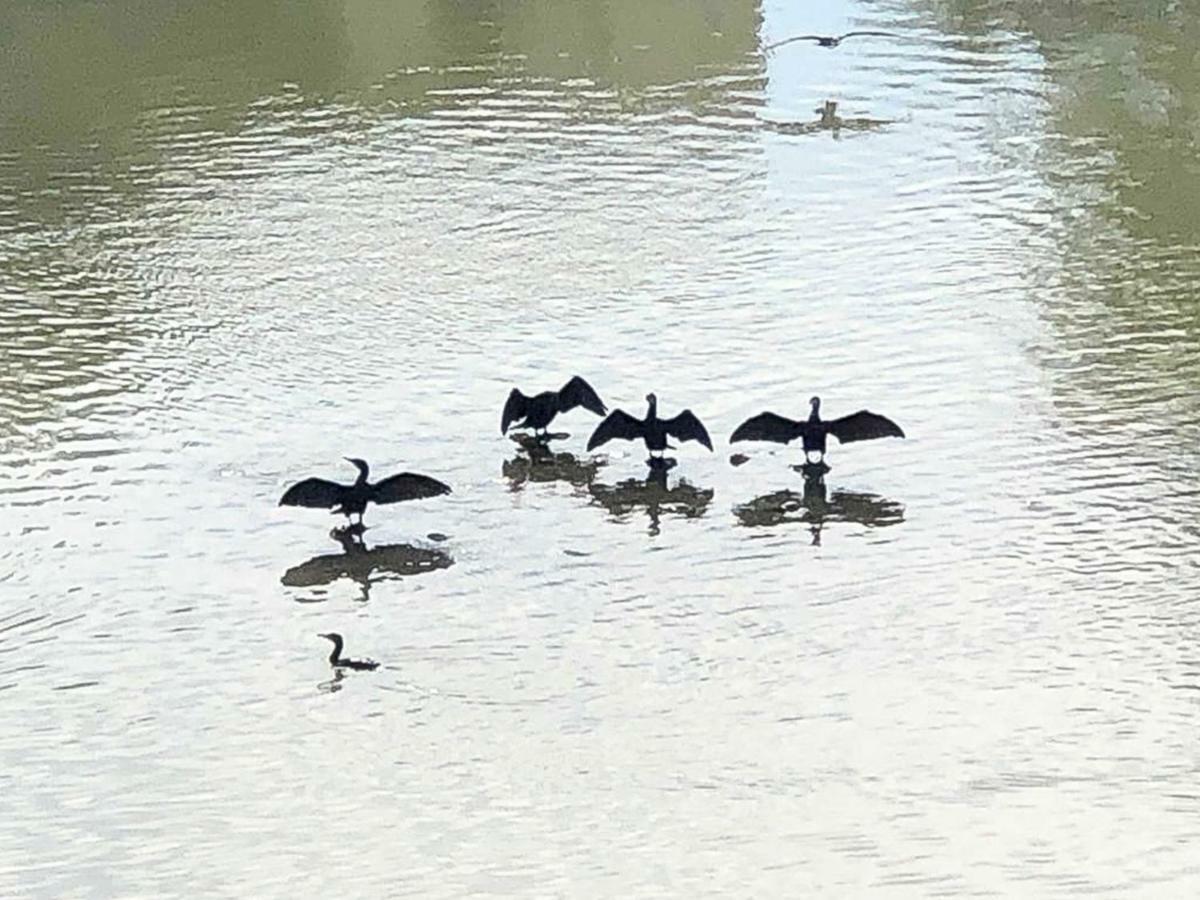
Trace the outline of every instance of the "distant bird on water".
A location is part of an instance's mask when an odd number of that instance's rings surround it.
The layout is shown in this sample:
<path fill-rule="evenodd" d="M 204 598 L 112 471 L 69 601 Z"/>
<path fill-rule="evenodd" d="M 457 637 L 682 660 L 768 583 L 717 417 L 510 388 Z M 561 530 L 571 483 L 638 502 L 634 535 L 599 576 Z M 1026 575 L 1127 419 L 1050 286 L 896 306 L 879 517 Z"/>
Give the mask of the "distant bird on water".
<path fill-rule="evenodd" d="M 309 478 L 292 485 L 281 498 L 279 505 L 298 506 L 316 508 L 332 508 L 334 513 L 341 513 L 349 519 L 352 514 L 358 514 L 358 525 L 362 526 L 363 514 L 368 502 L 384 504 L 424 498 L 450 493 L 450 487 L 437 480 L 420 474 L 402 473 L 391 476 L 373 484 L 368 482 L 369 466 L 365 461 L 355 458 L 345 458 L 360 470 L 358 477 L 352 485 L 344 485 L 318 478 Z"/>
<path fill-rule="evenodd" d="M 748 440 L 763 440 L 786 443 L 800 437 L 806 455 L 813 452 L 825 455 L 827 435 L 831 434 L 842 443 L 893 436 L 904 438 L 904 433 L 898 425 L 886 417 L 864 410 L 834 420 L 822 420 L 819 413 L 821 400 L 815 396 L 810 399 L 811 413 L 807 420 L 795 421 L 770 412 L 764 412 L 747 420 L 737 427 L 730 438 L 730 443 Z"/>
<path fill-rule="evenodd" d="M 376 661 L 368 659 L 363 660 L 344 658 L 340 656 L 344 643 L 341 634 L 331 632 L 317 635 L 331 641 L 334 645 L 328 661 L 334 668 L 341 669 L 365 670 L 369 671 L 375 669 L 380 665 Z"/>
<path fill-rule="evenodd" d="M 660 458 L 666 449 L 675 449 L 666 443 L 669 436 L 681 441 L 696 440 L 711 451 L 713 447 L 708 433 L 702 423 L 691 411 L 686 409 L 671 419 L 659 419 L 657 415 L 657 399 L 655 394 L 651 393 L 646 396 L 648 410 L 645 419 L 638 419 L 620 409 L 615 410 L 599 424 L 588 441 L 586 450 L 590 451 L 612 439 L 643 440 L 652 455 L 657 451 Z"/>
<path fill-rule="evenodd" d="M 606 415 L 607 410 L 597 393 L 582 377 L 575 375 L 559 391 L 546 391 L 530 397 L 515 388 L 511 390 L 502 412 L 501 433 L 505 434 L 512 423 L 519 423 L 519 427 L 529 427 L 544 434 L 547 427 L 558 413 L 569 411 L 580 406 L 600 416 Z"/>
<path fill-rule="evenodd" d="M 860 30 L 850 32 L 837 36 L 830 36 L 809 34 L 794 36 L 762 47 L 763 53 L 771 51 L 788 44 L 803 41 L 811 41 L 824 48 L 837 48 L 841 42 L 851 37 L 868 36 L 874 36 L 898 38 L 903 37 L 898 34 L 882 31 Z"/>

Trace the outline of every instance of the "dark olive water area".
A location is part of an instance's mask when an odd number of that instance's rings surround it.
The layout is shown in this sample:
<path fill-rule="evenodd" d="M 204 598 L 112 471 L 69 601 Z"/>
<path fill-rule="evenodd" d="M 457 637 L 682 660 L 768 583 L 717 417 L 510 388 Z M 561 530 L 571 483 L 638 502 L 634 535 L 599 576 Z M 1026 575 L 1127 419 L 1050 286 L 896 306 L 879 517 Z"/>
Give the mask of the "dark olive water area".
<path fill-rule="evenodd" d="M 182 4 L 61 0 L 0 8 L 0 797 L 0 894 L 7 896 L 958 896 L 1193 896 L 1200 887 L 1198 488 L 1200 421 L 1200 5 L 1188 2 L 856 2 L 472 3 L 363 0 Z M 690 407 L 713 433 L 715 453 L 687 442 L 664 480 L 647 480 L 643 448 L 618 442 L 585 452 L 595 417 L 579 409 L 553 422 L 566 436 L 536 460 L 498 431 L 508 389 L 553 389 L 580 372 L 610 404 L 641 416 L 650 390 L 667 416 Z M 276 505 L 285 486 L 308 475 L 350 481 L 348 456 L 445 480 L 452 495 L 368 510 L 363 543 L 330 540 L 336 516 Z M 727 443 L 736 424 L 765 409 L 800 418 L 815 393 L 830 417 L 867 407 L 899 421 L 908 437 L 832 446 L 824 485 L 804 485 L 795 447 Z M 335 676 L 326 660 L 328 630 L 381 668 Z M 859 28 L 896 35 L 762 51 L 773 40 Z"/>

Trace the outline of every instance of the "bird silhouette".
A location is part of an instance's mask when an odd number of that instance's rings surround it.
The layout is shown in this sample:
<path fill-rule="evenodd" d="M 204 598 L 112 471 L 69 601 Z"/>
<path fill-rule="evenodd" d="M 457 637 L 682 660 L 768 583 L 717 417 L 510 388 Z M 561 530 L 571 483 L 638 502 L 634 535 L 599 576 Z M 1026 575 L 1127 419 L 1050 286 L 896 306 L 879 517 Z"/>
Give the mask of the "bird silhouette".
<path fill-rule="evenodd" d="M 373 670 L 380 666 L 378 662 L 368 659 L 360 660 L 340 657 L 344 644 L 342 636 L 335 632 L 319 634 L 318 636 L 331 641 L 333 645 L 333 649 L 328 659 L 330 663 L 335 669 Z"/>
<path fill-rule="evenodd" d="M 660 459 L 665 449 L 675 449 L 667 444 L 668 435 L 682 441 L 696 440 L 711 451 L 713 447 L 708 433 L 702 423 L 691 411 L 686 409 L 671 419 L 659 419 L 657 415 L 657 399 L 655 394 L 651 393 L 646 396 L 648 410 L 645 419 L 638 419 L 620 409 L 615 410 L 599 424 L 589 439 L 586 449 L 590 451 L 612 439 L 642 440 L 651 452 L 651 465 L 654 465 L 654 452 L 658 453 Z"/>
<path fill-rule="evenodd" d="M 358 514 L 360 527 L 367 502 L 384 504 L 424 498 L 450 493 L 450 487 L 437 480 L 420 474 L 400 473 L 373 483 L 368 482 L 369 466 L 365 461 L 355 458 L 345 458 L 359 470 L 358 479 L 351 485 L 344 485 L 319 478 L 308 478 L 289 487 L 280 500 L 279 505 L 298 506 L 316 508 L 332 508 L 333 512 L 345 515 L 349 521 L 351 514 Z"/>
<path fill-rule="evenodd" d="M 845 40 L 852 37 L 869 36 L 874 36 L 898 38 L 903 37 L 898 34 L 883 31 L 863 30 L 858 30 L 835 36 L 808 34 L 795 36 L 778 41 L 763 47 L 763 52 L 769 52 L 788 44 L 803 41 L 811 41 L 821 47 L 828 48 L 836 48 Z"/>
<path fill-rule="evenodd" d="M 810 401 L 811 413 L 807 420 L 797 421 L 769 412 L 764 412 L 750 418 L 737 427 L 730 438 L 730 443 L 749 440 L 766 440 L 785 444 L 800 437 L 805 454 L 816 453 L 823 457 L 826 450 L 827 435 L 831 434 L 842 443 L 892 436 L 904 438 L 904 433 L 898 425 L 886 417 L 864 410 L 834 420 L 821 420 L 820 415 L 820 398 L 813 396 Z"/>
<path fill-rule="evenodd" d="M 600 416 L 606 415 L 607 409 L 595 390 L 581 377 L 577 375 L 571 378 L 559 391 L 546 391 L 530 397 L 515 388 L 511 390 L 502 412 L 501 433 L 505 434 L 511 424 L 520 422 L 518 427 L 528 427 L 541 432 L 544 438 L 547 427 L 558 413 L 569 411 L 580 406 Z"/>

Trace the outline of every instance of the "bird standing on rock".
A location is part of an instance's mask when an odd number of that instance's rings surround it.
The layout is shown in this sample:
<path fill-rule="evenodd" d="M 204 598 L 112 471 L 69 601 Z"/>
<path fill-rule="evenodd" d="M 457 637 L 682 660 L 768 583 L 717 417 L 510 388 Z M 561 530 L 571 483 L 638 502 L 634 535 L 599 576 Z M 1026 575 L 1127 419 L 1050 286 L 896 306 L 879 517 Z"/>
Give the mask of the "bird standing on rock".
<path fill-rule="evenodd" d="M 543 392 L 531 397 L 524 394 L 516 387 L 511 390 L 502 412 L 501 433 L 505 434 L 512 423 L 519 422 L 519 427 L 528 427 L 541 432 L 540 438 L 545 439 L 546 428 L 559 412 L 566 412 L 580 406 L 600 416 L 606 415 L 607 410 L 597 393 L 582 377 L 575 375 L 560 390 Z"/>
<path fill-rule="evenodd" d="M 811 453 L 819 453 L 818 462 L 822 462 L 826 447 L 827 434 L 833 434 L 841 443 L 892 436 L 905 438 L 903 430 L 891 420 L 883 416 L 864 410 L 836 419 L 826 421 L 820 418 L 820 398 L 815 396 L 810 399 L 811 411 L 807 420 L 795 421 L 770 412 L 764 412 L 750 418 L 737 427 L 730 438 L 730 443 L 748 440 L 767 440 L 785 444 L 800 437 L 806 456 Z"/>
<path fill-rule="evenodd" d="M 385 504 L 430 497 L 450 493 L 450 488 L 442 482 L 424 475 L 405 473 L 394 475 L 372 484 L 368 481 L 369 467 L 365 461 L 355 458 L 345 458 L 359 469 L 358 479 L 351 485 L 344 485 L 318 478 L 308 478 L 289 487 L 278 504 L 316 508 L 333 508 L 333 512 L 345 515 L 348 520 L 353 513 L 359 516 L 358 526 L 362 526 L 363 516 L 367 502 Z"/>
<path fill-rule="evenodd" d="M 620 409 L 615 410 L 599 424 L 588 441 L 586 450 L 590 451 L 612 439 L 642 440 L 651 452 L 650 465 L 661 465 L 662 455 L 666 449 L 675 449 L 666 443 L 669 435 L 680 441 L 696 440 L 711 451 L 713 447 L 708 432 L 698 418 L 688 408 L 671 419 L 659 419 L 657 415 L 657 399 L 655 394 L 651 393 L 646 396 L 648 409 L 645 420 L 638 419 Z"/>

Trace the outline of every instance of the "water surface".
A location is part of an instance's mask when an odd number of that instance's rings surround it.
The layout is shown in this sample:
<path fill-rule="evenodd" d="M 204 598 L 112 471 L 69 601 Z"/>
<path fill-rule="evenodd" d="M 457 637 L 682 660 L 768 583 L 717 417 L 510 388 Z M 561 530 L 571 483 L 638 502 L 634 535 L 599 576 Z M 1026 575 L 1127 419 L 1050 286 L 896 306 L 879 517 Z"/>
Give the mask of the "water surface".
<path fill-rule="evenodd" d="M 283 4 L 11 4 L 0 16 L 0 685 L 3 895 L 717 896 L 1192 894 L 1198 889 L 1196 600 L 1198 169 L 1197 16 L 1176 6 L 943 2 L 838 3 L 811 15 L 783 2 L 464 4 L 313 0 Z M 647 485 L 640 447 L 583 452 L 594 417 L 572 412 L 553 462 L 534 466 L 496 427 L 508 388 L 555 388 L 577 371 L 631 413 L 655 390 L 666 415 L 691 407 L 715 435 L 717 453 L 685 444 L 665 485 Z M 868 406 L 901 422 L 909 438 L 833 447 L 824 494 L 805 492 L 792 448 L 740 444 L 750 461 L 732 467 L 727 434 L 763 408 L 799 417 L 815 393 L 831 416 Z M 333 516 L 275 506 L 285 485 L 307 475 L 350 479 L 346 455 L 445 479 L 452 496 L 369 511 L 365 549 L 348 551 L 329 539 Z M 332 629 L 382 668 L 332 679 L 319 633 Z M 788 34 L 882 28 L 902 37 L 758 52 Z"/>

